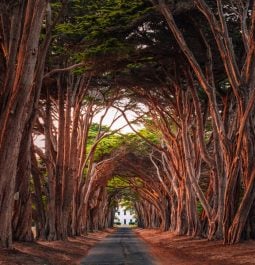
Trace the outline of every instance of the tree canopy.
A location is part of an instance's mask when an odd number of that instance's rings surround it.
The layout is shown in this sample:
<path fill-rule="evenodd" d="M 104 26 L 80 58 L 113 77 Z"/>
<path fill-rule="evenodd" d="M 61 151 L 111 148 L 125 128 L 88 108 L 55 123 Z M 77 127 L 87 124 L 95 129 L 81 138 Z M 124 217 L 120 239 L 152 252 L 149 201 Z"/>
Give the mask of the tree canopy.
<path fill-rule="evenodd" d="M 68 0 L 9 1 L 5 0 L 0 2 L 0 195 L 0 239 L 2 247 L 11 247 L 13 240 L 33 240 L 31 229 L 32 220 L 36 225 L 37 238 L 57 240 L 112 226 L 116 203 L 121 197 L 130 202 L 137 212 L 138 225 L 142 227 L 159 227 L 163 230 L 170 230 L 176 234 L 204 237 L 210 239 L 222 239 L 229 244 L 236 243 L 243 239 L 255 238 L 255 141 L 254 117 L 255 88 L 255 0 L 191 0 L 137 0 L 133 1 L 113 0 Z M 134 133 L 123 134 L 121 128 L 113 129 L 120 118 L 124 119 Z M 116 110 L 109 125 L 103 124 L 111 108 Z M 44 146 L 36 144 L 35 137 L 41 138 Z M 144 126 L 137 130 L 137 123 Z"/>

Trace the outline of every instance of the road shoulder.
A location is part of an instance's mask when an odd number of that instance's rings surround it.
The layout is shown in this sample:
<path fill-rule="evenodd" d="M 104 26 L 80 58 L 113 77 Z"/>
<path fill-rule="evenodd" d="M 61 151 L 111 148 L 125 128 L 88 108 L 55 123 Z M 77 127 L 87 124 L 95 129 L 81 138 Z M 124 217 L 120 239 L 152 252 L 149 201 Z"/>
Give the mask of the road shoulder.
<path fill-rule="evenodd" d="M 135 229 L 134 232 L 146 242 L 152 255 L 156 257 L 158 261 L 158 265 L 230 265 L 238 265 L 242 264 L 249 265 L 254 265 L 255 255 L 255 241 L 249 241 L 239 244 L 231 246 L 224 246 L 221 241 L 209 241 L 205 239 L 193 239 L 187 236 L 176 236 L 169 232 L 161 232 L 160 230 L 152 229 Z"/>

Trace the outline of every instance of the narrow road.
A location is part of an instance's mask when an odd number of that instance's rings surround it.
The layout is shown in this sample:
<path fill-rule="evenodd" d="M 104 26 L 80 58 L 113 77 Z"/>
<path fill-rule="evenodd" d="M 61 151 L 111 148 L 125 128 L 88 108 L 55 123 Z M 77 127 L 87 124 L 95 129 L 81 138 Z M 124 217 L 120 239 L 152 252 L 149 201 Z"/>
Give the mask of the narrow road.
<path fill-rule="evenodd" d="M 117 230 L 117 231 L 100 242 L 93 248 L 89 251 L 87 256 L 82 260 L 81 265 L 155 265 L 157 264 L 155 260 L 149 253 L 147 248 L 145 244 L 131 229 L 127 228 L 121 228 Z"/>

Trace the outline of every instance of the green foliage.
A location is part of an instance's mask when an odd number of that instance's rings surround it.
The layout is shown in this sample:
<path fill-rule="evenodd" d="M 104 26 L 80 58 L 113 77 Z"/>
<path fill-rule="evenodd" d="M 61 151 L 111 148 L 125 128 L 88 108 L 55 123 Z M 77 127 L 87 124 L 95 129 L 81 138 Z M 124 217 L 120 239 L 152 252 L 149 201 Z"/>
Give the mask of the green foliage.
<path fill-rule="evenodd" d="M 110 193 L 116 193 L 116 191 L 117 191 L 121 206 L 125 208 L 130 210 L 134 210 L 134 202 L 138 200 L 139 196 L 130 186 L 129 182 L 123 177 L 119 176 L 114 176 L 113 178 L 109 180 L 107 184 L 109 194 Z M 137 178 L 136 177 L 135 182 L 137 182 L 137 186 L 139 186 L 141 181 L 139 180 L 141 179 Z"/>
<path fill-rule="evenodd" d="M 200 201 L 198 201 L 197 204 L 197 211 L 199 215 L 201 215 L 203 210 L 203 209 L 202 205 Z"/>
<path fill-rule="evenodd" d="M 98 134 L 99 130 L 102 132 L 106 132 L 110 129 L 108 127 L 103 125 L 101 126 L 97 123 L 92 123 L 89 129 L 88 139 L 88 143 L 89 145 L 93 144 Z"/>
<path fill-rule="evenodd" d="M 137 201 L 137 196 L 138 198 L 137 194 L 136 196 L 125 197 L 124 195 L 122 198 L 122 202 L 121 200 L 120 205 L 126 209 L 127 210 L 134 211 L 134 209 L 133 204 L 136 199 Z"/>
<path fill-rule="evenodd" d="M 55 31 L 55 35 L 58 40 L 62 40 L 69 48 L 75 45 L 75 50 L 72 54 L 72 58 L 78 61 L 88 58 L 92 58 L 104 55 L 113 55 L 115 56 L 128 53 L 131 49 L 130 44 L 126 41 L 126 37 L 132 30 L 133 24 L 150 11 L 149 5 L 144 3 L 147 1 L 139 0 L 132 1 L 112 0 L 101 1 L 99 0 L 88 0 L 85 5 L 83 0 L 73 0 L 69 2 L 68 9 L 68 13 L 62 23 L 58 24 Z M 63 47 L 60 47 L 54 51 L 57 53 L 61 52 Z"/>
<path fill-rule="evenodd" d="M 122 142 L 122 138 L 120 135 L 116 134 L 110 134 L 104 138 L 98 143 L 96 147 L 94 159 L 95 161 L 99 161 L 103 159 L 106 155 L 109 155 L 112 151 L 117 149 L 121 146 Z M 90 128 L 89 131 L 88 139 L 87 144 L 87 153 L 90 152 L 90 151 L 96 140 L 98 136 L 98 132 L 100 136 L 103 133 L 108 133 L 110 129 L 106 126 L 102 125 L 100 128 L 99 124 L 93 123 Z"/>
<path fill-rule="evenodd" d="M 120 135 L 114 134 L 115 135 L 111 135 L 101 140 L 96 149 L 95 159 L 96 161 L 101 160 L 104 156 L 108 155 L 118 148 L 122 145 L 123 141 L 122 137 Z"/>
<path fill-rule="evenodd" d="M 121 54 L 125 54 L 125 53 L 129 52 L 130 48 L 128 45 L 122 42 L 115 38 L 110 38 L 112 39 L 108 39 L 104 42 L 96 46 L 91 47 L 90 49 L 85 52 L 84 56 L 85 60 L 87 57 L 94 57 L 103 55 L 107 55 L 109 56 L 111 54 L 115 56 L 121 56 Z"/>
<path fill-rule="evenodd" d="M 145 156 L 151 151 L 152 146 L 138 135 L 133 133 L 130 133 L 123 136 L 124 142 L 125 143 L 128 150 L 138 155 Z M 159 142 L 159 138 L 157 134 L 144 128 L 145 129 L 140 130 L 139 133 L 141 135 L 145 138 L 150 142 L 156 144 L 160 143 Z"/>
<path fill-rule="evenodd" d="M 115 152 L 120 148 L 125 148 L 129 151 L 141 155 L 146 156 L 151 149 L 151 146 L 137 134 L 131 133 L 122 135 L 115 133 L 116 134 L 111 134 L 103 138 L 98 144 L 95 151 L 95 155 L 94 160 L 99 161 Z M 93 123 L 90 128 L 87 145 L 87 152 L 90 151 L 94 143 L 100 129 L 99 124 Z M 155 144 L 159 144 L 159 136 L 155 133 L 145 128 L 139 131 L 140 134 L 151 142 Z M 101 126 L 101 133 L 105 132 L 110 133 L 108 126 Z"/>

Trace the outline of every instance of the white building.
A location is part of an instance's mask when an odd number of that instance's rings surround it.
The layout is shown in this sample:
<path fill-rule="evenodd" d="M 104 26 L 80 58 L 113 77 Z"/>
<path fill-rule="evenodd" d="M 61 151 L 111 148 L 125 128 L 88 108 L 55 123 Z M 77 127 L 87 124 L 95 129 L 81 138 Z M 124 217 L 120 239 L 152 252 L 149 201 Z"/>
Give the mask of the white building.
<path fill-rule="evenodd" d="M 131 210 L 121 206 L 120 204 L 117 210 L 116 209 L 115 218 L 115 223 L 123 226 L 127 225 L 134 224 L 136 220 L 135 212 Z"/>

